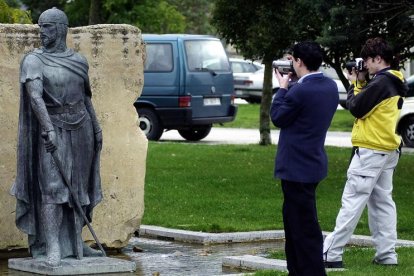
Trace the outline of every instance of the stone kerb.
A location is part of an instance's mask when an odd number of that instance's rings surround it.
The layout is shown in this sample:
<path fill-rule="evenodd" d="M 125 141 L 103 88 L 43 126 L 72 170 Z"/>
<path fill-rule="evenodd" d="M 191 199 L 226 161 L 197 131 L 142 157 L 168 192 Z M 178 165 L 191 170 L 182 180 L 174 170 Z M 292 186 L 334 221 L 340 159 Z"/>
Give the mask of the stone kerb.
<path fill-rule="evenodd" d="M 70 28 L 68 35 L 68 46 L 83 54 L 89 62 L 89 74 L 93 96 L 92 98 L 97 115 L 103 129 L 104 141 L 101 157 L 101 172 L 104 200 L 95 209 L 92 224 L 101 242 L 111 247 L 120 247 L 125 245 L 132 234 L 139 227 L 144 209 L 144 188 L 147 141 L 144 135 L 137 126 L 137 116 L 133 103 L 142 91 L 143 81 L 143 46 L 140 30 L 130 25 L 95 25 L 86 27 Z M 40 45 L 37 25 L 0 24 L 0 131 L 1 135 L 0 146 L 0 249 L 19 247 L 27 247 L 27 238 L 14 225 L 15 198 L 9 195 L 9 190 L 15 177 L 16 169 L 16 146 L 19 100 L 19 84 L 18 79 L 20 62 L 25 53 Z M 92 237 L 85 227 L 84 232 L 85 239 L 93 241 Z"/>

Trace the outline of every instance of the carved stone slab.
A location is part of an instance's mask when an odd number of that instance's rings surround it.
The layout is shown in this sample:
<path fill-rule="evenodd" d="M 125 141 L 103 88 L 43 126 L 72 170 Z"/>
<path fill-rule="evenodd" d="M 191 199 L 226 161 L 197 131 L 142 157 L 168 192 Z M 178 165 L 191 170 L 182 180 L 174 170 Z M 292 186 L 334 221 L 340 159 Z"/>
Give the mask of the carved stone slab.
<path fill-rule="evenodd" d="M 8 265 L 9 269 L 18 270 L 33 273 L 48 275 L 75 275 L 90 274 L 109 273 L 128 272 L 132 272 L 136 270 L 136 266 L 135 262 L 115 258 L 103 257 L 86 257 L 81 260 L 73 258 L 68 258 L 62 259 L 61 266 L 55 267 L 47 266 L 42 259 L 34 259 L 30 257 L 26 258 L 13 258 L 8 260 Z"/>

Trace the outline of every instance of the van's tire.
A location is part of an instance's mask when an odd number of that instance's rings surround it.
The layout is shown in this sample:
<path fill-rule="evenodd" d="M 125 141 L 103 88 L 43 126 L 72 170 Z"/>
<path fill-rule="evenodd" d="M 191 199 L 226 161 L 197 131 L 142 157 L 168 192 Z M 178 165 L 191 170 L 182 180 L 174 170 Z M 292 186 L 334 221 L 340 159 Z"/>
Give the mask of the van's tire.
<path fill-rule="evenodd" d="M 210 125 L 206 126 L 201 126 L 188 129 L 184 129 L 178 130 L 179 134 L 185 139 L 191 141 L 198 141 L 204 138 L 210 133 L 212 126 Z"/>
<path fill-rule="evenodd" d="M 147 108 L 138 108 L 139 120 L 139 126 L 146 136 L 148 140 L 158 141 L 162 135 L 163 131 L 163 128 L 161 123 L 157 115 L 154 111 L 153 109 Z"/>
<path fill-rule="evenodd" d="M 406 147 L 414 147 L 414 116 L 409 116 L 409 117 L 403 120 L 399 128 L 401 136 Z"/>

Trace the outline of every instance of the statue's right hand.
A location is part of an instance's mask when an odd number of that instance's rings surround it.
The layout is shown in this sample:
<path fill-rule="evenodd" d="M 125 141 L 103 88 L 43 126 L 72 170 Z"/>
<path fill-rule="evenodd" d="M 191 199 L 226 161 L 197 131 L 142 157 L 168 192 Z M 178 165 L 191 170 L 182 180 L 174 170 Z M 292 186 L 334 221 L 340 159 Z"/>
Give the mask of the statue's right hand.
<path fill-rule="evenodd" d="M 53 152 L 56 150 L 57 146 L 57 138 L 56 133 L 53 129 L 52 131 L 48 131 L 47 133 L 42 133 L 42 137 L 46 140 L 44 141 L 45 147 L 47 152 Z"/>

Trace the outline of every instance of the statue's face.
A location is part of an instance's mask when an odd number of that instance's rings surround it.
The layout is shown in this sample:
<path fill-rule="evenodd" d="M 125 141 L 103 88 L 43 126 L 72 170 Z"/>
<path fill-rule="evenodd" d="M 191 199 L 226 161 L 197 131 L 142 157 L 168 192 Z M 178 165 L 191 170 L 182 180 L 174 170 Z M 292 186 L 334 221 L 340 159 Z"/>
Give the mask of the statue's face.
<path fill-rule="evenodd" d="M 45 48 L 49 48 L 52 46 L 53 46 L 57 39 L 57 28 L 55 23 L 43 23 L 39 24 L 40 28 L 40 37 L 42 44 Z"/>

